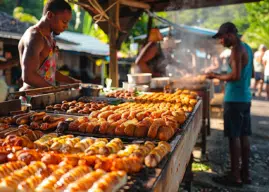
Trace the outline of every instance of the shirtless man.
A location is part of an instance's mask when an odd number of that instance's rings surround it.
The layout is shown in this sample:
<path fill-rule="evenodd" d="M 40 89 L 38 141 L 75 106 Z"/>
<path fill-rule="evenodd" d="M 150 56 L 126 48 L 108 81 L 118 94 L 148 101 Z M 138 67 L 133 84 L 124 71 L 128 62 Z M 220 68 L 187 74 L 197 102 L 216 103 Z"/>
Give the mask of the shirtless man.
<path fill-rule="evenodd" d="M 229 140 L 231 164 L 231 174 L 220 177 L 214 178 L 214 181 L 224 185 L 242 186 L 242 184 L 250 184 L 251 182 L 249 171 L 249 160 L 250 150 L 249 137 L 251 134 L 251 121 L 250 113 L 251 99 L 250 82 L 253 75 L 253 56 L 251 48 L 240 40 L 237 29 L 233 23 L 230 22 L 222 24 L 218 32 L 213 38 L 218 39 L 221 44 L 226 47 L 232 49 L 227 74 L 221 74 L 210 73 L 206 76 L 211 79 L 216 78 L 223 81 L 227 81 L 225 89 L 224 104 L 224 134 Z M 242 163 L 240 168 L 240 159 Z"/>
<path fill-rule="evenodd" d="M 20 89 L 20 91 L 26 90 L 30 88 L 37 88 L 42 87 L 55 86 L 57 82 L 64 84 L 68 84 L 80 82 L 80 81 L 70 77 L 63 75 L 58 71 L 56 69 L 56 63 L 57 49 L 55 40 L 53 38 L 53 34 L 58 35 L 62 32 L 68 28 L 68 24 L 71 19 L 72 15 L 71 8 L 69 4 L 63 0 L 48 0 L 47 4 L 44 7 L 43 11 L 43 15 L 39 22 L 35 25 L 27 29 L 20 41 L 18 47 L 20 56 L 20 60 L 22 72 L 23 85 Z"/>

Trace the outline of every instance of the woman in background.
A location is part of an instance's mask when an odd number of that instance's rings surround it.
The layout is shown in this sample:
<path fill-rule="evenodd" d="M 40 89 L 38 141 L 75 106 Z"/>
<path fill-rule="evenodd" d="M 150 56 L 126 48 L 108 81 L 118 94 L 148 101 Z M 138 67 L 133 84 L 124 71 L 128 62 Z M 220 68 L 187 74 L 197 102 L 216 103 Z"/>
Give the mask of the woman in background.
<path fill-rule="evenodd" d="M 135 72 L 142 73 L 152 73 L 153 78 L 154 77 L 158 77 L 165 76 L 166 74 L 166 70 L 165 72 L 166 65 L 163 61 L 165 58 L 160 45 L 159 42 L 163 40 L 163 38 L 161 34 L 157 28 L 153 28 L 155 29 L 151 29 L 148 41 L 142 48 L 135 62 L 136 69 Z"/>
<path fill-rule="evenodd" d="M 13 60 L 12 58 L 12 54 L 9 52 L 5 52 L 5 57 L 0 57 L 0 102 L 1 102 L 5 101 L 8 93 L 8 88 L 4 74 L 4 70 L 10 69 L 15 66 L 18 66 L 18 60 Z"/>

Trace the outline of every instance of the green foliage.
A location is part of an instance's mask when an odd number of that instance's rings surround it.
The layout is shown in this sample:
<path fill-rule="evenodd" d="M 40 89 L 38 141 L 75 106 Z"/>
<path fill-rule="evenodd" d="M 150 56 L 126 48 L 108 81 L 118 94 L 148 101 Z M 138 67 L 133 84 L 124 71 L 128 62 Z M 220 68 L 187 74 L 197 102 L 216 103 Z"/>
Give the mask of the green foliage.
<path fill-rule="evenodd" d="M 24 8 L 22 7 L 16 7 L 13 12 L 13 17 L 23 22 L 25 22 L 29 23 L 34 24 L 38 22 L 38 19 L 35 17 L 29 14 L 25 13 L 24 12 Z"/>
<path fill-rule="evenodd" d="M 251 47 L 256 48 L 261 44 L 265 44 L 268 48 L 269 46 L 269 0 L 265 0 L 260 2 L 247 4 L 245 6 L 248 13 L 247 20 L 248 24 L 249 22 L 249 27 L 246 31 L 244 35 L 244 40 L 249 43 Z"/>
<path fill-rule="evenodd" d="M 10 15 L 14 14 L 13 13 L 13 9 L 14 9 L 16 5 L 16 1 L 14 0 L 2 0 L 0 4 L 0 11 L 5 12 Z"/>
<path fill-rule="evenodd" d="M 38 19 L 40 19 L 42 15 L 43 4 L 43 0 L 21 0 L 21 5 L 18 5 L 24 8 L 24 13 L 26 13 L 35 17 Z M 11 0 L 9 1 L 13 1 L 15 0 Z M 14 9 L 16 6 L 15 4 Z"/>
<path fill-rule="evenodd" d="M 266 44 L 269 48 L 269 0 L 265 0 L 259 2 L 235 5 L 224 6 L 205 8 L 201 9 L 187 10 L 175 12 L 168 12 L 168 19 L 179 24 L 183 24 L 193 26 L 195 26 L 217 30 L 222 23 L 229 21 L 233 22 L 237 26 L 239 33 L 243 35 L 243 40 L 249 44 L 253 48 L 257 48 L 261 44 Z"/>
<path fill-rule="evenodd" d="M 247 14 L 245 7 L 241 4 L 242 5 L 236 5 L 222 6 L 206 8 L 195 9 L 179 11 L 169 12 L 168 15 L 169 20 L 170 20 L 178 24 L 182 24 L 187 25 L 200 27 L 212 29 L 218 29 L 221 24 L 225 22 L 231 21 L 239 25 L 239 31 L 244 31 L 246 28 L 245 23 L 241 23 L 241 19 L 239 22 L 238 18 L 246 18 Z"/>
<path fill-rule="evenodd" d="M 125 41 L 127 42 L 123 42 L 121 46 L 121 50 L 120 50 L 124 57 L 129 57 L 127 56 L 131 55 L 130 50 L 130 42 L 128 41 L 129 42 Z"/>
<path fill-rule="evenodd" d="M 89 35 L 94 37 L 105 43 L 109 42 L 108 41 L 108 37 L 99 26 L 93 23 L 93 20 L 91 16 L 88 12 L 85 12 L 84 15 L 83 22 L 83 26 L 82 30 L 83 34 Z"/>
<path fill-rule="evenodd" d="M 131 31 L 130 36 L 134 37 L 137 36 L 144 34 L 148 33 L 147 32 L 147 29 L 148 15 L 144 13 L 142 16 L 140 16 L 138 20 L 134 26 Z"/>
<path fill-rule="evenodd" d="M 257 48 L 261 43 L 266 44 L 269 48 L 269 0 L 264 0 L 259 2 L 253 3 L 234 5 L 214 7 L 199 9 L 177 11 L 157 13 L 158 15 L 176 23 L 213 29 L 217 29 L 223 22 L 231 21 L 235 23 L 246 42 L 250 44 L 252 48 Z M 47 0 L 21 0 L 18 6 L 16 3 L 20 1 L 10 0 L 0 0 L 0 10 L 7 13 L 24 22 L 36 23 L 42 16 L 42 10 L 44 5 Z M 70 22 L 68 30 L 71 31 L 83 33 L 97 38 L 104 42 L 108 42 L 108 37 L 100 28 L 93 24 L 91 16 L 86 12 L 71 4 L 73 11 L 73 16 Z M 130 37 L 123 43 L 122 48 L 123 52 L 128 52 L 132 37 L 147 33 L 148 14 L 143 14 L 139 19 L 133 29 L 131 30 Z M 153 27 L 163 25 L 159 21 L 153 20 Z"/>
<path fill-rule="evenodd" d="M 210 167 L 207 165 L 202 163 L 194 162 L 192 165 L 192 170 L 193 172 L 208 171 L 210 170 Z"/>
<path fill-rule="evenodd" d="M 168 15 L 168 13 L 166 12 L 157 12 L 156 15 L 163 18 L 167 19 Z M 153 19 L 153 27 L 156 26 L 163 26 L 164 24 L 158 20 L 157 19 Z"/>
<path fill-rule="evenodd" d="M 83 23 L 83 29 L 82 30 L 83 34 L 88 34 L 90 29 L 91 29 L 93 22 L 92 17 L 87 13 L 84 14 Z"/>

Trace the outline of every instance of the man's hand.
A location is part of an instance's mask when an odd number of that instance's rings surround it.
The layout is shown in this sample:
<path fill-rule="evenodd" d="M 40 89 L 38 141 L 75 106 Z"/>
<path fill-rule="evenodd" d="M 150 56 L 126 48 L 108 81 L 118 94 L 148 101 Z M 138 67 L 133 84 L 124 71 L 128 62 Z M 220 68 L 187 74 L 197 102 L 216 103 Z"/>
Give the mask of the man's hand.
<path fill-rule="evenodd" d="M 75 82 L 73 83 L 82 83 L 82 81 L 74 78 L 71 79 Z"/>
<path fill-rule="evenodd" d="M 206 74 L 206 78 L 211 79 L 213 79 L 217 77 L 217 75 L 215 73 L 211 72 Z"/>
<path fill-rule="evenodd" d="M 63 75 L 63 74 L 58 71 L 56 71 L 56 81 L 62 84 L 70 84 L 77 83 L 81 83 L 81 80 L 76 79 L 72 77 Z"/>
<path fill-rule="evenodd" d="M 203 71 L 207 74 L 211 72 L 211 70 L 212 69 L 208 68 Z"/>

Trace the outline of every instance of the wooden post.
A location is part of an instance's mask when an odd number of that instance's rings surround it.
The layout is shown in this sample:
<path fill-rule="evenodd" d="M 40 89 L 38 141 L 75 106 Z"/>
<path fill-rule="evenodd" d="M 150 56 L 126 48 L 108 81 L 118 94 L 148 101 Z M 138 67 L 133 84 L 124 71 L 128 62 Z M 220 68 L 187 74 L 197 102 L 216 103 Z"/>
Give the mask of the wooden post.
<path fill-rule="evenodd" d="M 150 9 L 150 5 L 146 3 L 142 2 L 140 2 L 132 0 L 121 0 L 120 3 L 124 5 L 126 5 L 132 7 L 140 8 L 145 9 Z"/>
<path fill-rule="evenodd" d="M 118 31 L 115 27 L 108 23 L 109 39 L 110 56 L 109 71 L 109 76 L 112 80 L 112 86 L 114 87 L 118 87 L 119 84 L 118 79 L 118 68 L 117 55 L 117 51 L 116 44 L 118 36 Z M 119 3 L 118 3 L 112 7 L 109 11 L 109 17 L 113 23 L 118 24 L 119 22 Z M 114 0 L 109 0 L 109 6 L 115 2 Z"/>
<path fill-rule="evenodd" d="M 154 19 L 150 16 L 148 16 L 149 18 L 148 17 L 147 30 L 147 39 L 146 40 L 148 41 L 149 36 L 151 28 L 152 28 L 153 20 Z"/>

